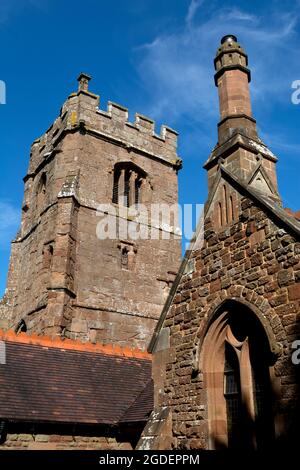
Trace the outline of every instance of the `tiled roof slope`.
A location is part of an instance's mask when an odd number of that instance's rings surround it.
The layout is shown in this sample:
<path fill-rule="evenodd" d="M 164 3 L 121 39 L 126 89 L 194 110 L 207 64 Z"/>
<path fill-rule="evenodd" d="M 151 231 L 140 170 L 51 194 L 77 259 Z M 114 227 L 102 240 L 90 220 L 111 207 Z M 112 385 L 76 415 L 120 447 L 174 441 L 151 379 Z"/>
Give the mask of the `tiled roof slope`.
<path fill-rule="evenodd" d="M 126 409 L 125 415 L 122 417 L 121 422 L 127 423 L 141 421 L 141 418 L 144 417 L 144 420 L 147 421 L 153 409 L 153 401 L 154 387 L 153 380 L 151 379 L 131 406 L 127 411 Z"/>
<path fill-rule="evenodd" d="M 149 387 L 151 376 L 151 363 L 150 356 L 140 351 L 116 349 L 115 351 L 111 348 L 87 345 L 86 351 L 83 344 L 70 341 L 50 341 L 40 340 L 24 335 L 0 335 L 0 340 L 5 341 L 6 364 L 0 364 L 0 419 L 14 421 L 80 423 L 85 424 L 117 424 L 121 421 L 126 423 L 126 412 L 130 409 L 130 416 L 134 416 L 134 421 L 145 421 L 153 406 L 153 388 Z M 146 390 L 147 400 L 140 400 Z M 74 343 L 73 350 L 70 346 Z"/>

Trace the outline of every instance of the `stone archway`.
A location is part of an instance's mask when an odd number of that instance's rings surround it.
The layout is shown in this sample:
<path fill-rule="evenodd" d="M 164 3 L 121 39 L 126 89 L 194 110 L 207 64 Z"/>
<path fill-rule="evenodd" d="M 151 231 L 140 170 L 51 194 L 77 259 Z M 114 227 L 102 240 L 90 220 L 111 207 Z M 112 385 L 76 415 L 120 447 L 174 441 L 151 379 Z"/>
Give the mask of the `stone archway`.
<path fill-rule="evenodd" d="M 199 364 L 200 352 L 204 338 L 211 324 L 222 306 L 228 301 L 237 302 L 244 305 L 249 308 L 262 324 L 268 338 L 270 349 L 276 358 L 282 354 L 282 345 L 286 338 L 286 333 L 282 325 L 279 317 L 269 303 L 268 300 L 257 294 L 252 290 L 244 286 L 236 285 L 227 290 L 222 290 L 210 304 L 208 311 L 205 314 L 202 320 L 196 335 L 196 342 L 194 348 L 194 361 L 193 366 L 195 371 L 199 371 Z"/>
<path fill-rule="evenodd" d="M 272 406 L 272 395 L 273 367 L 276 356 L 276 341 L 271 329 L 267 332 L 266 323 L 261 321 L 260 316 L 244 302 L 233 299 L 221 302 L 203 329 L 203 334 L 200 353 L 198 359 L 200 369 L 203 373 L 204 386 L 207 396 L 208 429 L 210 438 L 209 443 L 209 448 L 236 447 L 247 449 L 261 449 L 270 445 L 274 438 L 275 423 Z"/>

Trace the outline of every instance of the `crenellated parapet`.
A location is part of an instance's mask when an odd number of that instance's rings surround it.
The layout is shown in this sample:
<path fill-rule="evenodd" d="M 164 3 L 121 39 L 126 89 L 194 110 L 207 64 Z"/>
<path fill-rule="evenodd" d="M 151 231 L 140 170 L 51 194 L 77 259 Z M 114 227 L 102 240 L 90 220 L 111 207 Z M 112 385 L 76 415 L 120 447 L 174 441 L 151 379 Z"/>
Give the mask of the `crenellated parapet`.
<path fill-rule="evenodd" d="M 105 110 L 99 108 L 100 97 L 88 90 L 88 82 L 91 78 L 86 74 L 80 74 L 78 78 L 79 84 L 78 91 L 70 94 L 60 111 L 60 115 L 43 135 L 33 142 L 31 149 L 31 159 L 28 174 L 32 174 L 50 157 L 58 150 L 60 140 L 66 133 L 78 131 L 89 133 L 100 139 L 111 140 L 115 144 L 124 147 L 129 151 L 146 154 L 150 157 L 163 160 L 178 170 L 181 166 L 181 162 L 177 154 L 177 132 L 166 125 L 162 125 L 160 131 L 156 132 L 155 123 L 152 119 L 139 113 L 135 114 L 134 123 L 128 120 L 128 108 L 116 103 L 109 101 Z"/>
<path fill-rule="evenodd" d="M 87 132 L 96 132 L 100 138 L 108 139 L 111 138 L 115 141 L 119 140 L 121 145 L 125 145 L 129 150 L 130 146 L 138 151 L 143 151 L 151 155 L 163 158 L 172 163 L 177 159 L 177 139 L 178 133 L 166 125 L 161 126 L 160 133 L 156 132 L 154 120 L 137 112 L 133 123 L 128 120 L 128 108 L 109 100 L 106 110 L 100 109 L 99 104 L 99 97 L 87 91 L 83 92 L 80 89 L 78 93 L 70 95 L 63 107 L 63 112 L 67 111 L 69 119 L 69 125 L 84 127 Z"/>

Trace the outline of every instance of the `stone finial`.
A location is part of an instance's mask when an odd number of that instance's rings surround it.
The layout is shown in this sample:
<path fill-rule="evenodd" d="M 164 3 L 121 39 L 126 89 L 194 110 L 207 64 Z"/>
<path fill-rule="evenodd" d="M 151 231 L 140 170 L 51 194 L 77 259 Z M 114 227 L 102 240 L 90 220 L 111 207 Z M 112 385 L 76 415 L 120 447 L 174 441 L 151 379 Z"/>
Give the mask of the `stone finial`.
<path fill-rule="evenodd" d="M 214 62 L 216 73 L 215 78 L 215 82 L 217 86 L 218 79 L 224 72 L 230 68 L 233 69 L 240 69 L 247 74 L 248 80 L 249 82 L 251 79 L 250 70 L 247 68 L 248 62 L 248 58 L 246 53 L 242 46 L 239 43 L 236 36 L 232 35 L 227 35 L 222 37 L 220 46 L 218 48 Z"/>
<path fill-rule="evenodd" d="M 85 73 L 80 73 L 77 79 L 78 83 L 78 91 L 88 91 L 88 84 L 91 79 L 91 76 Z"/>

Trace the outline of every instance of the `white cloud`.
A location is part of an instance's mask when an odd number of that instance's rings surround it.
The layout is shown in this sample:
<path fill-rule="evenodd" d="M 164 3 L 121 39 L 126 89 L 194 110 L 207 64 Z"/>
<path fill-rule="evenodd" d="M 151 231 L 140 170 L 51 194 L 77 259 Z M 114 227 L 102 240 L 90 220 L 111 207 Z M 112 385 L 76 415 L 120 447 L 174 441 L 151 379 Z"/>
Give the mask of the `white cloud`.
<path fill-rule="evenodd" d="M 15 208 L 9 201 L 0 201 L 0 249 L 9 249 L 9 244 L 11 240 L 15 237 L 18 227 L 20 219 L 20 213 L 19 209 Z"/>
<path fill-rule="evenodd" d="M 168 120 L 175 124 L 181 116 L 205 125 L 208 119 L 216 119 L 218 113 L 217 92 L 213 84 L 213 59 L 221 37 L 227 33 L 235 34 L 249 55 L 249 64 L 252 71 L 253 81 L 251 85 L 253 101 L 264 101 L 264 107 L 285 100 L 290 100 L 290 84 L 298 75 L 299 70 L 297 57 L 296 38 L 297 10 L 290 11 L 286 8 L 281 11 L 279 7 L 272 12 L 271 8 L 262 16 L 235 8 L 214 9 L 209 16 L 209 9 L 196 19 L 195 14 L 200 5 L 205 8 L 201 1 L 192 0 L 181 28 L 159 35 L 150 43 L 142 46 L 138 52 L 137 68 L 146 89 L 151 90 L 151 98 L 146 111 L 157 119 L 163 119 L 168 115 Z M 201 17 L 206 19 L 201 21 Z"/>
<path fill-rule="evenodd" d="M 197 11 L 204 2 L 204 0 L 192 0 L 188 8 L 187 14 L 185 19 L 186 23 L 186 24 L 190 26 L 194 18 Z"/>
<path fill-rule="evenodd" d="M 244 21 L 248 22 L 257 23 L 258 22 L 258 18 L 254 15 L 240 10 L 241 9 L 234 8 L 222 11 L 225 13 L 227 10 L 227 20 L 230 19 L 236 21 Z"/>
<path fill-rule="evenodd" d="M 264 142 L 268 145 L 272 146 L 272 150 L 276 152 L 284 151 L 286 153 L 293 157 L 293 156 L 298 159 L 300 154 L 300 144 L 291 142 L 288 141 L 286 136 L 277 133 L 275 134 L 270 133 L 260 132 L 260 135 Z"/>

